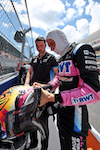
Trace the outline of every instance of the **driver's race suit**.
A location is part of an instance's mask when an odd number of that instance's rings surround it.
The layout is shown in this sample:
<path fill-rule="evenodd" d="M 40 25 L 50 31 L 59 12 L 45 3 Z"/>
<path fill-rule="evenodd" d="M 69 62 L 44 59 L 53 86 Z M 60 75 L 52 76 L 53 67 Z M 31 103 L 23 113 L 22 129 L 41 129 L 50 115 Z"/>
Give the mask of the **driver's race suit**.
<path fill-rule="evenodd" d="M 100 88 L 97 69 L 95 52 L 91 46 L 87 44 L 78 44 L 73 47 L 60 59 L 59 64 L 59 72 L 57 76 L 50 82 L 47 85 L 53 89 L 57 88 L 59 85 L 59 94 L 55 94 L 55 100 L 56 102 L 60 102 L 62 105 L 62 107 L 58 114 L 58 121 L 57 119 L 58 125 L 60 138 L 61 146 L 61 150 L 86 150 L 86 136 L 88 136 L 88 130 L 90 127 L 88 119 L 88 112 L 86 104 L 94 103 L 100 100 Z"/>

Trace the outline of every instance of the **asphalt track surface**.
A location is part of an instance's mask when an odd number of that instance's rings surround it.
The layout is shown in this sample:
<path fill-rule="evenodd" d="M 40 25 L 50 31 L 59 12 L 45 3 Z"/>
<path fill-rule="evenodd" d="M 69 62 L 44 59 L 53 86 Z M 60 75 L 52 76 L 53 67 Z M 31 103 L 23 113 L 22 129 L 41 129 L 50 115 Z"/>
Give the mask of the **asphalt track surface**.
<path fill-rule="evenodd" d="M 99 102 L 92 104 L 87 105 L 88 109 L 89 117 L 90 126 L 91 124 L 100 134 L 100 100 Z"/>
<path fill-rule="evenodd" d="M 49 135 L 50 133 L 49 138 L 49 143 L 48 150 L 60 150 L 60 145 L 59 138 L 58 131 L 56 127 L 56 119 L 54 123 L 53 118 L 51 115 L 49 118 Z"/>

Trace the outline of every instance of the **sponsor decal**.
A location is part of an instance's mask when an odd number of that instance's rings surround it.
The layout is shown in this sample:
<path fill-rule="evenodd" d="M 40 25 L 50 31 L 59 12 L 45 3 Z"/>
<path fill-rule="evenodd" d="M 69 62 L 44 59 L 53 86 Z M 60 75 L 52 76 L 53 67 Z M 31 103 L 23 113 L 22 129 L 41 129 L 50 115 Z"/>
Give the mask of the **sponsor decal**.
<path fill-rule="evenodd" d="M 83 51 L 84 55 L 90 55 L 95 56 L 95 53 L 89 51 L 89 50 L 85 50 Z"/>
<path fill-rule="evenodd" d="M 87 50 L 82 51 L 84 52 L 84 55 L 89 55 L 89 51 Z"/>
<path fill-rule="evenodd" d="M 89 64 L 96 65 L 96 61 L 90 60 L 85 60 L 85 64 Z"/>
<path fill-rule="evenodd" d="M 80 138 L 72 137 L 72 150 L 80 150 Z"/>
<path fill-rule="evenodd" d="M 84 144 L 83 139 L 83 137 L 82 136 L 78 137 L 73 137 L 72 135 L 72 150 L 85 150 L 82 148 Z"/>
<path fill-rule="evenodd" d="M 34 62 L 32 63 L 37 63 L 37 59 L 36 59 L 32 61 Z"/>
<path fill-rule="evenodd" d="M 70 67 L 72 66 L 72 62 L 70 61 L 63 61 L 65 62 L 61 62 L 59 65 L 59 72 L 62 73 L 67 72 L 65 73 L 70 73 L 71 69 Z"/>
<path fill-rule="evenodd" d="M 80 97 L 76 99 L 77 98 L 73 98 L 71 99 L 73 104 L 76 104 L 86 102 L 94 99 L 94 95 L 95 94 L 91 93 L 85 96 Z"/>
<path fill-rule="evenodd" d="M 95 53 L 91 52 L 89 53 L 94 56 L 95 56 Z"/>
<path fill-rule="evenodd" d="M 21 89 L 23 90 L 19 90 L 19 94 L 23 94 L 28 91 L 25 89 Z"/>
<path fill-rule="evenodd" d="M 64 81 L 69 81 L 69 82 L 73 81 L 73 77 L 68 77 L 70 78 L 66 77 L 63 77 L 59 76 L 59 80 Z"/>
<path fill-rule="evenodd" d="M 93 60 L 97 60 L 96 59 L 95 57 L 85 56 L 85 59 Z"/>
<path fill-rule="evenodd" d="M 95 66 L 93 66 L 89 65 L 91 66 L 85 66 L 85 69 L 93 70 L 97 70 L 97 67 Z"/>

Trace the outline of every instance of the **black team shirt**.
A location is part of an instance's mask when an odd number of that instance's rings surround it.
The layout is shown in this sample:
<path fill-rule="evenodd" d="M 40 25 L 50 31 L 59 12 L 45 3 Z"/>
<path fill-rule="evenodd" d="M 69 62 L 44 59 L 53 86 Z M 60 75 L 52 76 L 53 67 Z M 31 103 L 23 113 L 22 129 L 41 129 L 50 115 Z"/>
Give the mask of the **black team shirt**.
<path fill-rule="evenodd" d="M 46 52 L 46 53 L 42 58 L 40 61 L 39 56 L 40 55 L 35 56 L 33 59 L 32 58 L 31 65 L 33 68 L 34 73 L 32 79 L 32 83 L 35 82 L 37 82 L 45 84 L 49 82 L 50 80 L 50 73 L 51 69 L 56 68 L 54 67 L 58 67 L 58 64 L 54 56 Z"/>

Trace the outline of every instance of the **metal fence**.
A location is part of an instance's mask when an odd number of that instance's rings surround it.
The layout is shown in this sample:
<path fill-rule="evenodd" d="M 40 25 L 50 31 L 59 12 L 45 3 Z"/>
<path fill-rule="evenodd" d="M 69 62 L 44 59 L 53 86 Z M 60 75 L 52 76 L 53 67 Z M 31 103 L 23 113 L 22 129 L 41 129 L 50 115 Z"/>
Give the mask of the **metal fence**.
<path fill-rule="evenodd" d="M 0 0 L 0 74 L 4 74 L 16 70 L 18 66 L 18 62 L 21 61 L 21 60 L 22 46 L 23 43 L 19 43 L 14 40 L 14 36 L 17 30 L 18 31 L 22 31 L 22 32 L 26 29 L 31 28 L 28 11 L 26 6 L 27 6 L 26 0 L 25 1 L 17 0 Z M 33 53 L 34 53 L 34 48 L 32 52 L 31 47 L 34 45 L 33 42 L 32 32 L 31 29 L 29 33 L 25 35 L 25 42 L 23 52 L 23 57 L 24 59 L 22 61 L 26 61 L 24 60 L 30 61 L 31 53 Z M 26 26 L 25 25 L 21 23 L 21 21 L 19 13 L 20 10 L 18 8 L 17 10 L 18 4 L 22 5 L 24 10 L 23 14 L 26 15 L 27 18 L 26 19 L 28 20 L 29 24 L 30 25 Z"/>

